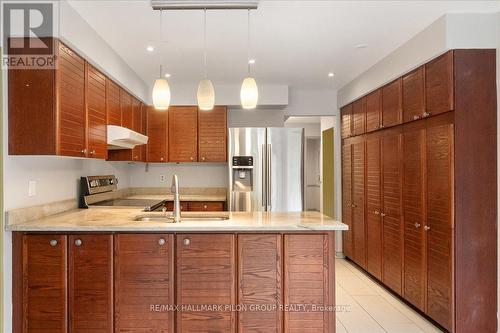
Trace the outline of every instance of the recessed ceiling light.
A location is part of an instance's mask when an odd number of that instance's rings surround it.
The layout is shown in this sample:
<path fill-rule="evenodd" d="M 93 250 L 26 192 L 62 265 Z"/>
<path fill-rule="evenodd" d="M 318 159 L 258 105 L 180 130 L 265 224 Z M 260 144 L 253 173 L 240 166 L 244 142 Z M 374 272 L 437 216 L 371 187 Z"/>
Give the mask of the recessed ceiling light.
<path fill-rule="evenodd" d="M 355 48 L 360 49 L 368 48 L 366 47 L 369 45 L 365 44 L 359 44 L 355 45 Z"/>
<path fill-rule="evenodd" d="M 334 77 L 335 75 L 335 73 L 331 72 L 329 74 L 328 72 L 328 77 Z"/>
<path fill-rule="evenodd" d="M 154 47 L 152 46 L 147 46 L 146 50 L 149 52 L 153 52 L 154 51 Z"/>
<path fill-rule="evenodd" d="M 249 59 L 249 64 L 255 64 L 256 60 L 254 59 Z"/>
<path fill-rule="evenodd" d="M 166 77 L 164 78 L 170 78 L 171 76 L 171 74 L 167 73 L 166 72 L 164 76 Z"/>

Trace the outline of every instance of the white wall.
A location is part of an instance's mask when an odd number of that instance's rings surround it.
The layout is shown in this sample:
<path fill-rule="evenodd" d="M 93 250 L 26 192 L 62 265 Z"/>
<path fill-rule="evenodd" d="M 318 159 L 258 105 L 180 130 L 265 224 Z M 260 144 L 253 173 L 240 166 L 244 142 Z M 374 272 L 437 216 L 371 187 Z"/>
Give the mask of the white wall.
<path fill-rule="evenodd" d="M 228 171 L 226 163 L 194 164 L 184 163 L 186 164 L 175 164 L 173 163 L 163 164 L 149 163 L 147 172 L 145 164 L 130 165 L 130 187 L 166 187 L 170 188 L 172 175 L 177 174 L 179 178 L 179 185 L 182 187 L 227 187 L 228 179 Z M 161 175 L 165 176 L 166 181 L 162 183 L 160 180 Z"/>
<path fill-rule="evenodd" d="M 246 110 L 239 108 L 228 108 L 228 127 L 284 127 L 284 110 L 281 108 L 273 108 L 269 109 L 259 108 L 252 110 Z"/>
<path fill-rule="evenodd" d="M 284 110 L 284 115 L 287 116 L 333 116 L 337 106 L 337 91 L 334 89 L 313 89 L 309 90 L 290 88 L 290 101 L 288 106 Z"/>

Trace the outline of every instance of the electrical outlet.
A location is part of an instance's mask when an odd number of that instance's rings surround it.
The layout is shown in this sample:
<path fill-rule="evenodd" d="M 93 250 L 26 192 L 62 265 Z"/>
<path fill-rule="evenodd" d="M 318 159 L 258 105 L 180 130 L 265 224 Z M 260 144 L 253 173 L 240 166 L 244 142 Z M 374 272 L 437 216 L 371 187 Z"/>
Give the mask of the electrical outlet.
<path fill-rule="evenodd" d="M 36 196 L 36 181 L 32 180 L 29 180 L 28 185 L 28 196 L 31 197 Z"/>
<path fill-rule="evenodd" d="M 160 182 L 162 183 L 166 182 L 166 176 L 164 175 L 160 175 Z"/>

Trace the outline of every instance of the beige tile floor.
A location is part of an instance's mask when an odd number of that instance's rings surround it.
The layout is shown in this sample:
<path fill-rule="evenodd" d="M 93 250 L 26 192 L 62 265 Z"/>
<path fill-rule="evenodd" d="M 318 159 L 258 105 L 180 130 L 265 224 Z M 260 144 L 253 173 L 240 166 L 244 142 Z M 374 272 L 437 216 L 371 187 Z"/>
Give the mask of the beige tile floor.
<path fill-rule="evenodd" d="M 376 333 L 380 332 L 395 333 L 418 333 L 443 332 L 439 329 L 382 287 L 373 280 L 361 270 L 344 259 L 336 259 L 336 304 L 339 306 L 345 306 L 345 310 L 337 312 L 337 333 Z"/>

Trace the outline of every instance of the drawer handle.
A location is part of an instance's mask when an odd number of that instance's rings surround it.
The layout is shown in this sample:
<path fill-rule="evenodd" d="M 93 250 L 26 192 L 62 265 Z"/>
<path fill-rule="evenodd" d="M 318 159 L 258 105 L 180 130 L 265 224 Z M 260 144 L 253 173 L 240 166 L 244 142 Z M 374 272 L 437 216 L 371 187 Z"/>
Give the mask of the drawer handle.
<path fill-rule="evenodd" d="M 189 238 L 185 238 L 183 241 L 183 243 L 185 246 L 189 246 L 190 244 L 190 239 Z"/>
<path fill-rule="evenodd" d="M 164 238 L 160 238 L 158 241 L 158 243 L 161 247 L 162 246 L 166 244 L 166 240 Z"/>
<path fill-rule="evenodd" d="M 57 240 L 53 239 L 54 240 L 50 240 L 50 246 L 54 247 L 57 246 L 58 242 Z"/>
<path fill-rule="evenodd" d="M 206 209 L 209 207 L 205 204 L 204 206 L 203 204 L 203 208 Z"/>
<path fill-rule="evenodd" d="M 76 239 L 74 243 L 76 247 L 77 246 L 78 247 L 82 245 L 82 240 L 80 239 Z"/>

